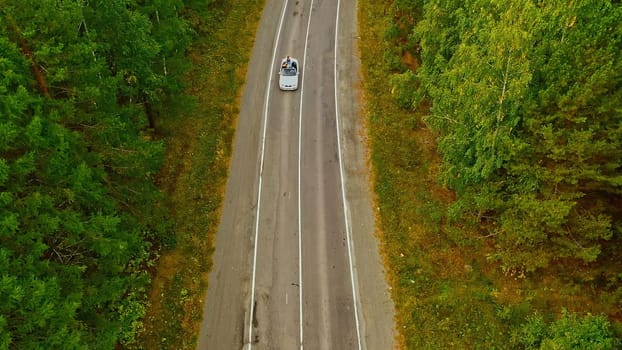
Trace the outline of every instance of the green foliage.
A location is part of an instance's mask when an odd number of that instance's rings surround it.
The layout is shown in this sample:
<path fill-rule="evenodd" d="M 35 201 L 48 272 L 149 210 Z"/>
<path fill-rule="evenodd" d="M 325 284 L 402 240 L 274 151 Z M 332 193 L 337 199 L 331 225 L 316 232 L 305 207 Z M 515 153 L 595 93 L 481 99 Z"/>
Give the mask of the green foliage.
<path fill-rule="evenodd" d="M 151 306 L 145 319 L 145 328 L 136 345 L 128 348 L 147 349 L 196 349 L 197 337 L 196 331 L 202 318 L 204 293 L 207 286 L 206 276 L 211 268 L 215 234 L 220 215 L 219 209 L 222 203 L 238 107 L 240 89 L 243 85 L 250 53 L 256 29 L 264 5 L 264 1 L 246 0 L 240 1 L 186 0 L 183 15 L 191 25 L 195 38 L 186 53 L 193 63 L 184 79 L 187 90 L 195 99 L 196 109 L 190 109 L 188 99 L 167 100 L 167 112 L 176 114 L 177 118 L 158 119 L 159 131 L 166 136 L 167 148 L 167 160 L 158 178 L 161 187 L 170 194 L 166 205 L 176 220 L 175 233 L 168 236 L 168 242 L 176 243 L 175 248 L 162 250 L 162 258 L 157 266 L 158 271 L 150 299 Z M 222 62 L 237 62 L 233 66 Z"/>
<path fill-rule="evenodd" d="M 144 266 L 152 259 L 152 246 L 166 231 L 166 217 L 159 207 L 162 196 L 152 182 L 162 163 L 164 144 L 151 140 L 147 132 L 158 102 L 178 90 L 179 71 L 169 76 L 154 69 L 163 59 L 182 55 L 187 39 L 185 25 L 168 6 L 159 23 L 169 25 L 168 30 L 155 35 L 151 19 L 140 11 L 147 8 L 132 1 L 4 1 L 0 7 L 0 337 L 1 348 L 86 349 L 109 349 L 134 340 L 145 312 L 145 289 L 150 280 Z M 177 24 L 179 29 L 173 46 L 171 36 Z"/>
<path fill-rule="evenodd" d="M 609 321 L 604 316 L 598 316 L 588 315 L 581 317 L 574 313 L 570 313 L 563 309 L 561 318 L 555 321 L 550 324 L 546 324 L 542 316 L 538 314 L 528 318 L 527 322 L 520 330 L 513 340 L 526 349 L 536 349 L 545 350 L 564 349 L 605 350 L 614 349 L 616 345 L 616 341 L 613 336 L 610 327 Z"/>
<path fill-rule="evenodd" d="M 459 3 L 437 0 L 426 3 L 422 19 L 414 26 L 409 41 L 420 48 L 422 64 L 414 79 L 407 75 L 395 80 L 395 95 L 400 105 L 407 107 L 411 101 L 416 105 L 424 99 L 433 102 L 427 122 L 441 133 L 438 147 L 444 158 L 443 182 L 457 191 L 458 201 L 453 206 L 452 217 L 494 215 L 497 223 L 494 234 L 500 248 L 494 256 L 508 269 L 536 270 L 562 258 L 572 258 L 586 262 L 596 261 L 602 252 L 602 243 L 612 238 L 611 226 L 616 226 L 614 196 L 620 196 L 622 153 L 622 114 L 619 103 L 622 93 L 622 9 L 618 4 L 596 1 L 582 1 L 572 6 L 562 2 L 536 3 L 532 2 L 475 0 Z"/>
<path fill-rule="evenodd" d="M 413 92 L 417 90 L 412 90 L 408 88 L 416 83 L 416 78 L 413 72 L 409 70 L 401 74 L 396 74 L 391 77 L 391 84 L 393 87 L 392 93 L 397 102 L 399 106 L 405 109 L 410 109 L 414 107 L 413 102 L 416 98 Z"/>
<path fill-rule="evenodd" d="M 398 322 L 405 348 L 572 348 L 570 344 L 587 348 L 606 347 L 620 336 L 619 310 L 622 303 L 620 277 L 620 232 L 621 98 L 622 44 L 621 7 L 619 1 L 510 1 L 476 0 L 462 1 L 432 0 L 403 13 L 399 2 L 361 1 L 362 58 L 369 109 L 369 125 L 381 234 L 391 277 Z M 580 313 L 604 314 L 599 320 L 613 324 L 605 337 L 598 320 L 584 329 L 580 316 L 573 326 L 561 326 L 542 317 L 525 320 L 534 311 L 547 316 L 565 305 Z M 587 344 L 571 337 L 574 332 L 584 339 L 605 339 Z M 508 343 L 510 333 L 523 339 Z M 440 172 L 440 185 L 433 185 Z M 418 120 L 413 131 L 411 121 Z"/>

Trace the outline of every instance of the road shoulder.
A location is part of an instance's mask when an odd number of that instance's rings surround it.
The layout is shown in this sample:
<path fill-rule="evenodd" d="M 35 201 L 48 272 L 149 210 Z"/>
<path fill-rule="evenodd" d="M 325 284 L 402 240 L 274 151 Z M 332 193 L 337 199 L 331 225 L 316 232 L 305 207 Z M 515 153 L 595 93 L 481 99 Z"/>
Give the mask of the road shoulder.
<path fill-rule="evenodd" d="M 356 0 L 342 0 L 340 14 L 338 60 L 338 91 L 340 120 L 342 133 L 341 138 L 345 171 L 350 221 L 352 222 L 352 235 L 354 250 L 359 309 L 361 310 L 361 326 L 366 349 L 394 349 L 396 336 L 394 322 L 394 305 L 389 292 L 378 240 L 375 234 L 375 226 L 368 156 L 366 131 L 363 110 L 363 96 L 361 79 L 360 58 L 357 45 L 358 39 L 357 4 Z"/>

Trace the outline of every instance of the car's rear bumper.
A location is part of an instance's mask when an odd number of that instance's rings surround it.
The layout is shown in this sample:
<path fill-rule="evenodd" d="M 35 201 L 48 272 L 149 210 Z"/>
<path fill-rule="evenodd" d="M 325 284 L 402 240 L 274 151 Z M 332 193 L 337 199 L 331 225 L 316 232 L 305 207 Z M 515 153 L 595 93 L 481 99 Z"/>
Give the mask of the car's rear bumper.
<path fill-rule="evenodd" d="M 280 90 L 288 91 L 292 91 L 297 90 L 298 86 L 288 85 L 279 85 Z"/>

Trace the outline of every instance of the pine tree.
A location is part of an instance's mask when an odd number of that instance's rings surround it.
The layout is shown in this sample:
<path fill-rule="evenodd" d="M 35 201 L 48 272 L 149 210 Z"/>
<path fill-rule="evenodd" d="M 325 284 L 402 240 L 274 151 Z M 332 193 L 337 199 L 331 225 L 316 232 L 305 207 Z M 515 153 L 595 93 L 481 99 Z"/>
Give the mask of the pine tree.
<path fill-rule="evenodd" d="M 25 348 L 108 349 L 133 340 L 145 311 L 144 290 L 150 280 L 143 266 L 150 258 L 150 246 L 164 231 L 166 217 L 157 208 L 162 195 L 154 186 L 153 179 L 162 161 L 163 144 L 146 137 L 150 104 L 180 89 L 174 75 L 167 79 L 164 69 L 156 70 L 163 60 L 185 49 L 187 28 L 176 14 L 181 8 L 162 5 L 169 29 L 155 36 L 148 6 L 130 1 L 42 1 L 30 2 L 6 0 L 0 6 L 0 345 L 4 348 Z M 169 43 L 177 25 L 178 42 L 163 52 L 158 40 Z"/>

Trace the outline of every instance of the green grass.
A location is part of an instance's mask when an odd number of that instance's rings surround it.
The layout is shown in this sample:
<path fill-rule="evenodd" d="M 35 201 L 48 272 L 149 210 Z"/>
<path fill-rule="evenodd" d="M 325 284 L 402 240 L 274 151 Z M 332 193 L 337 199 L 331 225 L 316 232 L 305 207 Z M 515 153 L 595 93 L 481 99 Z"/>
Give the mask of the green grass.
<path fill-rule="evenodd" d="M 144 321 L 144 331 L 134 347 L 140 349 L 195 349 L 202 315 L 202 307 L 207 287 L 208 275 L 212 265 L 213 242 L 219 221 L 239 104 L 239 99 L 244 80 L 256 30 L 264 3 L 253 0 L 241 0 L 228 3 L 217 2 L 200 9 L 185 9 L 185 15 L 196 32 L 193 43 L 187 54 L 191 66 L 185 77 L 186 91 L 193 99 L 172 104 L 186 106 L 181 108 L 169 108 L 169 115 L 164 115 L 158 120 L 157 131 L 164 139 L 167 145 L 167 159 L 159 177 L 159 185 L 168 195 L 168 206 L 175 223 L 174 230 L 170 234 L 171 247 L 163 247 L 155 270 L 150 296 L 150 306 Z M 233 66 L 223 62 L 237 62 Z"/>

